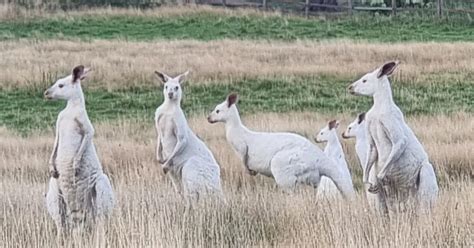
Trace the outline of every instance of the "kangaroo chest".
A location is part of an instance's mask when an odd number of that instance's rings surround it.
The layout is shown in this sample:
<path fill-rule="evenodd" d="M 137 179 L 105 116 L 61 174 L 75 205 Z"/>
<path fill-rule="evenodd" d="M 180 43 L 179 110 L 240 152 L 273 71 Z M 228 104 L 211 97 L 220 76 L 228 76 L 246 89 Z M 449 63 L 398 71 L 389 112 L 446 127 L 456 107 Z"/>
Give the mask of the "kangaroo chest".
<path fill-rule="evenodd" d="M 324 153 L 335 162 L 339 165 L 342 164 L 345 159 L 343 153 L 342 149 L 341 148 L 328 145 L 325 148 Z"/>
<path fill-rule="evenodd" d="M 388 157 L 392 149 L 392 143 L 387 133 L 387 131 L 384 127 L 382 123 L 378 118 L 373 118 L 375 119 L 370 119 L 367 124 L 368 126 L 368 133 L 374 141 L 376 150 L 377 150 L 378 156 L 378 161 L 381 162 L 385 162 Z"/>
<path fill-rule="evenodd" d="M 357 138 L 355 148 L 357 155 L 358 156 L 360 165 L 363 171 L 365 171 L 365 166 L 367 158 L 368 146 L 367 141 L 364 136 L 364 138 Z"/>
<path fill-rule="evenodd" d="M 160 140 L 162 148 L 163 156 L 164 154 L 165 158 L 169 156 L 172 152 L 175 146 L 176 146 L 177 140 L 175 129 L 177 128 L 174 119 L 174 115 L 170 114 L 164 114 L 162 115 L 161 115 L 158 121 L 160 136 Z"/>
<path fill-rule="evenodd" d="M 59 137 L 58 141 L 57 162 L 67 162 L 72 160 L 76 154 L 80 147 L 84 137 L 84 128 L 83 124 L 79 121 L 77 117 L 70 115 L 64 115 L 59 117 L 57 128 Z"/>

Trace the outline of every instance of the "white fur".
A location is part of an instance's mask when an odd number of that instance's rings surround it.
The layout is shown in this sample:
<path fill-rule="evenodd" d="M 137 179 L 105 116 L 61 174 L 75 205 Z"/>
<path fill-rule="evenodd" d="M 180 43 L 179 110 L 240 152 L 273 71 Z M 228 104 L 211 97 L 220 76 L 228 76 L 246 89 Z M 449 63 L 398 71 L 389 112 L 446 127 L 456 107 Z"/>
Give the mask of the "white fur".
<path fill-rule="evenodd" d="M 74 69 L 73 74 L 59 80 L 45 92 L 45 98 L 50 99 L 61 99 L 67 101 L 67 107 L 59 114 L 56 124 L 56 134 L 53 151 L 49 163 L 51 176 L 48 192 L 46 196 L 46 203 L 48 211 L 56 223 L 60 234 L 72 230 L 77 230 L 81 226 L 94 224 L 96 220 L 107 217 L 111 212 L 115 204 L 115 200 L 112 188 L 108 178 L 103 172 L 92 140 L 94 130 L 86 112 L 85 103 L 80 81 L 84 78 L 89 70 L 79 66 Z M 74 74 L 78 75 L 74 82 Z"/>
<path fill-rule="evenodd" d="M 351 181 L 342 176 L 343 172 L 316 146 L 300 135 L 289 133 L 279 133 L 255 132 L 248 129 L 241 122 L 238 110 L 236 106 L 237 98 L 236 94 L 230 94 L 225 102 L 216 106 L 207 119 L 211 123 L 221 122 L 225 123 L 226 136 L 227 140 L 232 146 L 234 150 L 241 158 L 247 172 L 252 175 L 259 173 L 266 176 L 274 178 L 277 184 L 285 190 L 293 190 L 297 184 L 307 184 L 316 187 L 319 185 L 321 176 L 326 176 L 332 179 L 345 198 L 352 198 L 354 195 L 354 189 Z"/>
<path fill-rule="evenodd" d="M 355 144 L 355 148 L 363 174 L 364 179 L 366 171 L 365 168 L 367 161 L 368 146 L 366 124 L 365 118 L 360 116 L 366 114 L 364 113 L 358 116 L 353 122 L 349 124 L 345 131 L 343 133 L 342 137 L 346 139 L 355 138 L 356 142 Z M 369 205 L 372 210 L 376 210 L 380 208 L 378 205 L 378 195 L 368 192 L 368 185 L 364 184 L 366 195 L 367 200 Z M 369 181 L 375 180 L 376 173 L 374 169 L 369 172 Z"/>
<path fill-rule="evenodd" d="M 220 177 L 220 168 L 212 153 L 207 147 L 193 132 L 189 127 L 183 111 L 180 106 L 182 92 L 181 85 L 187 73 L 181 75 L 175 78 L 157 72 L 164 85 L 163 89 L 164 101 L 157 109 L 155 115 L 155 125 L 157 133 L 157 148 L 156 153 L 157 159 L 162 165 L 164 172 L 168 174 L 172 181 L 175 188 L 179 194 L 183 193 L 189 199 L 195 199 L 203 195 L 211 193 L 216 196 L 223 197 L 222 193 Z"/>
<path fill-rule="evenodd" d="M 349 86 L 349 91 L 353 94 L 369 96 L 373 97 L 374 103 L 372 107 L 367 113 L 366 117 L 367 125 L 367 135 L 369 147 L 365 169 L 364 181 L 370 183 L 369 191 L 378 194 L 384 201 L 380 204 L 386 206 L 389 211 L 397 210 L 411 199 L 415 202 L 421 201 L 423 205 L 433 205 L 437 197 L 438 189 L 435 174 L 424 149 L 412 131 L 405 122 L 403 114 L 393 100 L 390 82 L 388 78 L 397 66 L 399 62 L 389 62 L 374 71 L 367 74 Z M 376 176 L 374 180 L 368 178 L 371 170 L 375 170 Z M 420 186 L 425 187 L 420 190 Z M 384 193 L 384 197 L 379 195 Z"/>
<path fill-rule="evenodd" d="M 352 184 L 352 179 L 345 157 L 343 149 L 338 137 L 337 130 L 339 123 L 334 121 L 335 126 L 331 126 L 331 124 L 326 125 L 322 130 L 320 130 L 316 136 L 315 141 L 319 143 L 327 142 L 324 152 L 329 158 L 333 160 L 335 164 L 342 173 L 341 177 L 345 178 L 346 181 L 350 181 Z M 331 180 L 324 176 L 323 176 L 321 180 L 320 186 L 318 188 L 318 196 L 326 198 L 333 198 L 339 196 L 337 188 Z"/>

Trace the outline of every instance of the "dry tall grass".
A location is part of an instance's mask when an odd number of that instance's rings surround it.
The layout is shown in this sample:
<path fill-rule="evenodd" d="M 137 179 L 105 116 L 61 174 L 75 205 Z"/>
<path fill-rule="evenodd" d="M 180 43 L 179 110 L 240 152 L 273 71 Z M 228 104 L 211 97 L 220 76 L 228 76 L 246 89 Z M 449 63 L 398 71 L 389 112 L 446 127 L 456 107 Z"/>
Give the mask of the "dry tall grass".
<path fill-rule="evenodd" d="M 238 16 L 249 16 L 258 14 L 260 16 L 270 16 L 281 15 L 281 13 L 277 11 L 259 11 L 256 9 L 247 8 L 229 9 L 231 8 L 214 7 L 207 5 L 191 5 L 181 6 L 173 4 L 162 6 L 158 8 L 142 9 L 130 7 L 132 8 L 97 7 L 91 8 L 84 7 L 78 10 L 73 10 L 63 11 L 59 6 L 55 7 L 54 1 L 51 1 L 51 7 L 47 7 L 42 0 L 31 0 L 34 2 L 36 7 L 30 8 L 26 8 L 13 4 L 3 3 L 0 0 L 0 20 L 30 19 L 31 18 L 72 18 L 82 16 L 94 16 L 98 15 L 103 16 L 115 16 L 119 15 L 157 17 L 184 16 L 190 14 L 218 14 Z M 298 16 L 294 16 L 294 18 L 298 18 Z"/>
<path fill-rule="evenodd" d="M 221 165 L 224 188 L 229 204 L 225 206 L 206 202 L 184 216 L 183 202 L 174 194 L 170 184 L 154 160 L 154 137 L 153 124 L 124 121 L 97 124 L 95 141 L 103 164 L 111 178 L 119 200 L 119 205 L 112 219 L 107 225 L 108 234 L 89 239 L 79 240 L 77 247 L 107 246 L 114 247 L 159 247 L 266 246 L 293 247 L 297 246 L 328 247 L 473 247 L 474 208 L 472 148 L 474 144 L 474 120 L 472 115 L 459 114 L 451 116 L 427 117 L 410 117 L 408 121 L 422 141 L 436 167 L 442 186 L 440 202 L 432 216 L 414 216 L 408 213 L 398 215 L 390 220 L 379 218 L 367 212 L 362 198 L 349 204 L 344 203 L 332 206 L 322 202 L 316 202 L 314 190 L 306 187 L 294 195 L 284 194 L 275 187 L 272 180 L 260 176 L 252 177 L 243 173 L 242 166 L 225 140 L 222 125 L 209 125 L 203 116 L 196 116 L 190 119 L 191 126 L 210 146 Z M 0 129 L 0 223 L 1 229 L 0 246 L 13 247 L 56 247 L 55 230 L 52 220 L 47 216 L 43 203 L 43 194 L 46 190 L 47 172 L 47 161 L 53 141 L 53 132 L 37 133 L 22 139 L 6 129 Z M 260 130 L 289 130 L 312 136 L 330 117 L 308 113 L 283 115 L 271 114 L 245 116 L 244 121 L 252 128 Z M 351 142 L 345 141 L 348 158 L 356 182 L 360 183 L 360 171 L 357 166 Z M 343 127 L 352 120 L 352 116 L 339 116 Z"/>
<path fill-rule="evenodd" d="M 398 58 L 402 62 L 399 76 L 408 81 L 416 83 L 422 82 L 457 81 L 472 81 L 472 68 L 474 68 L 474 43 L 409 43 L 387 44 L 347 41 L 329 41 L 319 42 L 303 41 L 295 42 L 235 41 L 230 40 L 202 42 L 198 41 L 166 41 L 144 42 L 110 41 L 93 41 L 89 42 L 52 40 L 54 41 L 24 41 L 0 42 L 0 88 L 17 87 L 36 85 L 46 80 L 48 84 L 59 75 L 67 74 L 75 64 L 86 64 L 94 69 L 92 87 L 117 88 L 128 86 L 140 86 L 154 83 L 153 71 L 157 69 L 173 74 L 181 73 L 187 69 L 191 69 L 191 79 L 197 83 L 227 82 L 246 77 L 282 76 L 286 77 L 307 75 L 324 74 L 353 78 L 378 66 L 385 61 Z"/>

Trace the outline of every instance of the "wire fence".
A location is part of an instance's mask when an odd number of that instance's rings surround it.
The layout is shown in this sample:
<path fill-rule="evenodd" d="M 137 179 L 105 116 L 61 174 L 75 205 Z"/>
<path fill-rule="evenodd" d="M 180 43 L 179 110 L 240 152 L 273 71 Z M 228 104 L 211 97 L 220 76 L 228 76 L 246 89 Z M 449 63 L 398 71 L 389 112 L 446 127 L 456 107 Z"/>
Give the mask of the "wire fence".
<path fill-rule="evenodd" d="M 411 11 L 418 11 L 435 13 L 439 16 L 448 15 L 452 13 L 465 13 L 468 15 L 474 14 L 474 0 L 0 0 L 0 4 L 18 5 L 27 8 L 58 9 L 66 10 L 87 7 L 105 7 L 103 6 L 122 7 L 151 8 L 163 5 L 184 4 L 212 5 L 233 8 L 255 8 L 263 10 L 277 10 L 283 12 L 291 12 L 305 15 L 324 14 L 328 13 L 351 14 L 355 12 L 382 12 L 394 15 L 400 12 Z"/>
<path fill-rule="evenodd" d="M 463 13 L 474 14 L 474 0 L 302 0 L 298 1 L 290 0 L 249 0 L 245 1 L 239 0 L 208 0 L 206 3 L 216 5 L 224 5 L 230 7 L 249 6 L 253 6 L 264 9 L 268 9 L 279 10 L 283 12 L 300 12 L 306 15 L 331 12 L 351 14 L 355 12 L 386 12 L 395 15 L 399 12 L 410 11 L 423 11 L 435 13 L 440 16 L 452 13 Z"/>

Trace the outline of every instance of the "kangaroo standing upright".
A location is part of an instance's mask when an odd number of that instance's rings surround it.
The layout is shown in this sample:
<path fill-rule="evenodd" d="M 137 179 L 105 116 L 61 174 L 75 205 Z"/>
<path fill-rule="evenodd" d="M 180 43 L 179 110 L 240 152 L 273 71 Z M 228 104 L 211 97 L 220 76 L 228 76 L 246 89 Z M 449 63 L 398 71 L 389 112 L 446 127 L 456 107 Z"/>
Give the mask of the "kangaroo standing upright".
<path fill-rule="evenodd" d="M 157 134 L 156 159 L 162 164 L 163 171 L 169 175 L 177 192 L 183 193 L 187 199 L 198 199 L 198 197 L 205 195 L 214 195 L 223 198 L 220 177 L 220 168 L 212 153 L 204 143 L 194 133 L 188 125 L 185 115 L 181 108 L 182 86 L 187 72 L 176 77 L 172 78 L 160 72 L 155 72 L 163 85 L 164 102 L 158 107 L 155 113 L 155 126 Z"/>
<path fill-rule="evenodd" d="M 388 62 L 379 68 L 365 75 L 360 79 L 350 85 L 348 89 L 351 94 L 369 96 L 373 98 L 373 105 L 366 115 L 367 129 L 368 150 L 364 176 L 364 182 L 370 184 L 368 191 L 377 195 L 382 205 L 385 205 L 385 211 L 396 211 L 406 206 L 410 199 L 415 200 L 414 204 L 421 203 L 424 209 L 431 207 L 437 199 L 438 187 L 434 170 L 422 145 L 405 121 L 404 116 L 399 107 L 394 103 L 390 82 L 388 78 L 398 66 L 398 62 Z M 375 170 L 376 176 L 373 181 L 369 181 L 370 170 Z"/>
<path fill-rule="evenodd" d="M 48 211 L 56 223 L 59 235 L 72 231 L 81 230 L 85 225 L 90 226 L 100 219 L 109 216 L 115 204 L 115 197 L 108 177 L 104 174 L 92 140 L 94 134 L 94 130 L 86 111 L 84 97 L 81 86 L 81 82 L 90 70 L 81 65 L 74 68 L 71 75 L 60 79 L 44 93 L 45 98 L 49 100 L 57 99 L 66 100 L 67 104 L 58 116 L 56 124 L 56 135 L 53 150 L 49 163 L 50 179 L 48 192 L 46 196 L 46 202 Z"/>

